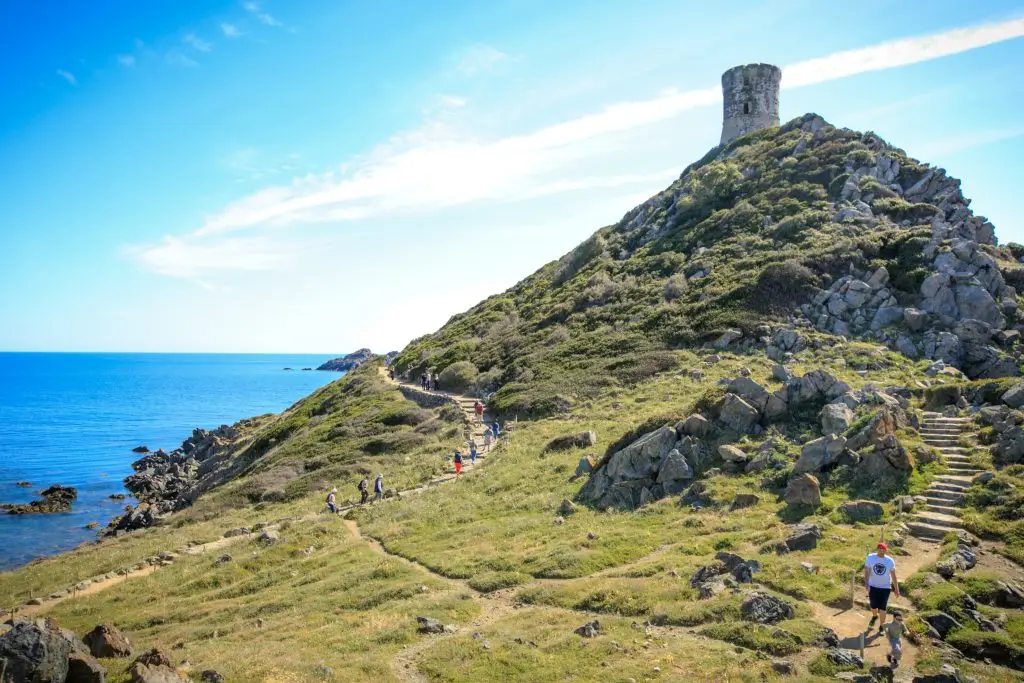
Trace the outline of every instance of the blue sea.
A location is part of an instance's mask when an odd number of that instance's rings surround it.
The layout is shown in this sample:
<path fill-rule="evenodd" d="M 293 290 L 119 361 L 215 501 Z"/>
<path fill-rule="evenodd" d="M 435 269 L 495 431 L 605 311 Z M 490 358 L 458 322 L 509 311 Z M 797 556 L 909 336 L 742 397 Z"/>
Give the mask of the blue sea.
<path fill-rule="evenodd" d="M 40 490 L 56 483 L 78 487 L 78 498 L 69 514 L 14 516 L 0 511 L 0 570 L 19 566 L 34 558 L 67 550 L 97 535 L 84 527 L 95 520 L 102 528 L 132 500 L 112 501 L 109 495 L 123 492 L 122 479 L 132 472 L 130 464 L 140 456 L 130 450 L 139 445 L 170 450 L 179 446 L 195 427 L 210 428 L 269 412 L 280 412 L 319 387 L 339 377 L 339 373 L 300 370 L 305 367 L 314 368 L 332 356 L 315 355 L 48 353 L 0 353 L 0 503 L 27 503 Z M 17 481 L 30 481 L 33 488 L 16 487 Z"/>

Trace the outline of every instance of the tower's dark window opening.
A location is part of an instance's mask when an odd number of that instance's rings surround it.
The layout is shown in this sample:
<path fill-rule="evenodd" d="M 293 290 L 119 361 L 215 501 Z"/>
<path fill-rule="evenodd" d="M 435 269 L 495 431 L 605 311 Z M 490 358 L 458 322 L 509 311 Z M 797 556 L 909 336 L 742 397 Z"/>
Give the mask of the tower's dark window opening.
<path fill-rule="evenodd" d="M 744 103 L 743 108 L 743 113 L 745 114 L 749 114 L 750 112 L 750 107 L 749 103 Z"/>

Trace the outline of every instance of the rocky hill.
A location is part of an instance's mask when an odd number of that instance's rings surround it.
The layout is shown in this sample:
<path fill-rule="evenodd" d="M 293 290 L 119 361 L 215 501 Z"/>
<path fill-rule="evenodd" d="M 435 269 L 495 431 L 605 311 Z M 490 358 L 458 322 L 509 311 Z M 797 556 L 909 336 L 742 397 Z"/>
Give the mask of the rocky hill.
<path fill-rule="evenodd" d="M 386 360 L 413 381 L 428 370 L 452 396 L 394 384 L 383 374 L 383 360 L 363 353 L 359 367 L 283 412 L 193 434 L 176 451 L 144 454 L 126 483 L 138 500 L 99 543 L 0 576 L 0 608 L 16 604 L 19 613 L 0 632 L 0 658 L 19 670 L 103 666 L 119 681 L 155 666 L 171 679 L 270 681 L 543 681 L 668 680 L 995 683 L 1024 680 L 1024 385 L 1019 379 L 1018 308 L 1024 246 L 997 244 L 992 224 L 973 214 L 956 181 L 870 134 L 838 129 L 811 114 L 782 125 L 740 136 L 688 167 L 671 186 L 514 287 L 475 306 Z M 909 632 L 898 669 L 886 665 L 887 641 L 868 625 L 863 558 L 886 540 L 903 589 L 889 604 L 905 612 Z M 487 398 L 489 416 L 502 420 L 502 435 L 481 466 L 456 474 L 445 457 L 484 429 L 465 423 L 474 395 Z M 356 481 L 385 473 L 389 494 L 379 503 L 356 505 Z M 79 633 L 117 633 L 123 648 L 82 653 Z M 336 485 L 344 516 L 325 514 L 325 495 Z M 130 664 L 132 643 L 156 649 Z"/>
<path fill-rule="evenodd" d="M 375 356 L 371 350 L 367 348 L 363 348 L 349 354 L 327 361 L 316 368 L 318 370 L 325 371 L 348 372 L 373 359 Z"/>
<path fill-rule="evenodd" d="M 940 359 L 974 378 L 1008 376 L 1018 373 L 1018 289 L 1024 283 L 1023 246 L 997 246 L 993 225 L 972 212 L 957 180 L 912 158 L 875 135 L 836 128 L 813 114 L 742 137 L 688 167 L 670 187 L 627 213 L 617 224 L 601 229 L 579 247 L 508 290 L 455 317 L 437 332 L 414 341 L 394 362 L 398 369 L 414 375 L 426 368 L 439 372 L 459 362 L 479 393 L 496 392 L 492 405 L 505 414 L 540 415 L 560 411 L 606 387 L 630 384 L 673 366 L 668 350 L 712 341 L 720 348 L 763 346 L 771 326 L 814 329 L 839 336 L 881 343 L 911 358 Z"/>

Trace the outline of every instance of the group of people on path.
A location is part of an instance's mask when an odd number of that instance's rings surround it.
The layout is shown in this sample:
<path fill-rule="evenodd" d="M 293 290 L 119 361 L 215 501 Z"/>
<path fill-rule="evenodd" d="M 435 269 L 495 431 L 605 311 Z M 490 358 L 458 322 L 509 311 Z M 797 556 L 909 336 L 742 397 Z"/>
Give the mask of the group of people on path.
<path fill-rule="evenodd" d="M 374 495 L 373 502 L 383 501 L 384 495 L 383 473 L 379 473 L 374 482 Z M 363 477 L 358 484 L 357 488 L 360 494 L 360 505 L 366 504 L 369 500 L 369 487 L 367 479 Z M 338 490 L 335 486 L 328 495 L 326 501 L 329 511 L 333 514 L 337 514 L 340 509 L 337 503 L 337 494 Z"/>
<path fill-rule="evenodd" d="M 501 432 L 499 423 L 495 421 L 488 424 L 484 433 L 484 452 L 489 452 L 499 437 Z M 468 454 L 471 464 L 475 466 L 477 458 L 479 453 L 477 444 L 474 437 L 470 436 L 467 441 L 468 449 Z M 455 448 L 453 456 L 453 461 L 455 472 L 458 477 L 461 473 L 465 456 L 461 449 Z M 476 413 L 482 417 L 482 405 L 478 401 L 476 404 L 481 409 Z"/>
<path fill-rule="evenodd" d="M 428 372 L 422 372 L 420 380 L 422 389 L 428 391 L 432 390 L 435 391 L 439 391 L 440 382 L 439 377 L 436 373 L 432 374 Z"/>

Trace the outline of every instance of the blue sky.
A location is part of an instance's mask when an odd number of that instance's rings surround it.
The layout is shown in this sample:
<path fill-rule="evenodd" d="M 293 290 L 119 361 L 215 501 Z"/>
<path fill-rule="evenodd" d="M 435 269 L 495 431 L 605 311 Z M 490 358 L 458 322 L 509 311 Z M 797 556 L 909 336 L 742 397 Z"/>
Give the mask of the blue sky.
<path fill-rule="evenodd" d="M 123 0 L 90 3 L 55 1 L 0 4 L 0 350 L 274 351 L 341 353 L 366 344 L 379 350 L 398 348 L 486 296 L 510 286 L 663 187 L 717 142 L 720 131 L 719 73 L 736 64 L 762 60 L 783 66 L 782 119 L 814 110 L 836 125 L 876 131 L 898 147 L 959 177 L 975 211 L 991 218 L 1002 241 L 1024 241 L 1019 199 L 1024 151 L 1024 2 L 863 1 L 851 6 L 809 0 L 694 2 L 675 0 L 535 0 L 423 2 Z"/>

